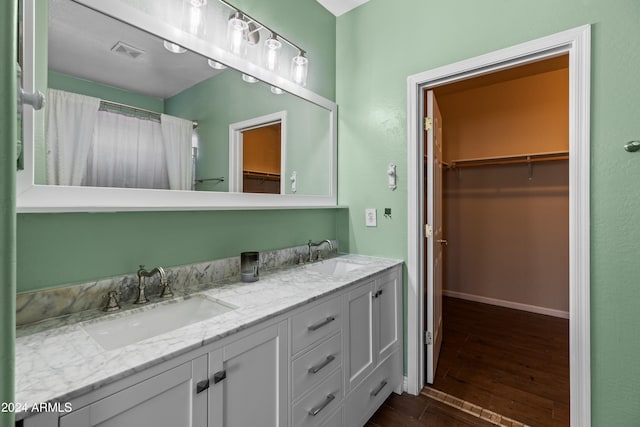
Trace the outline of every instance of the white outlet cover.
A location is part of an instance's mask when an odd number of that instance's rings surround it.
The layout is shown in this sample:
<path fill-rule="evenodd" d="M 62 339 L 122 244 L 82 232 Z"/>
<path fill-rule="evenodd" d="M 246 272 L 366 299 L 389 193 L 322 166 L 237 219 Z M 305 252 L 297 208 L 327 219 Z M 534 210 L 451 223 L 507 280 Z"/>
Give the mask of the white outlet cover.
<path fill-rule="evenodd" d="M 377 225 L 377 212 L 376 208 L 366 208 L 365 211 L 365 223 L 367 227 L 376 227 Z"/>

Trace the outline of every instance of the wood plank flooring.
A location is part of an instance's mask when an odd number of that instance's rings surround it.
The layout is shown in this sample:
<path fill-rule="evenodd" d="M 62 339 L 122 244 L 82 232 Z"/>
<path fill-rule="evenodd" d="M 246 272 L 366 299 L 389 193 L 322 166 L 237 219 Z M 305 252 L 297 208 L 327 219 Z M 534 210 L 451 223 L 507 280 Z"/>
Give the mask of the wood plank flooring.
<path fill-rule="evenodd" d="M 445 297 L 443 303 L 444 326 L 443 345 L 433 388 L 527 425 L 538 427 L 569 427 L 569 377 L 568 320 L 457 299 Z M 494 425 L 423 395 L 417 397 L 404 394 L 400 396 L 392 395 L 369 422 L 368 427 L 415 426 L 479 426 Z"/>

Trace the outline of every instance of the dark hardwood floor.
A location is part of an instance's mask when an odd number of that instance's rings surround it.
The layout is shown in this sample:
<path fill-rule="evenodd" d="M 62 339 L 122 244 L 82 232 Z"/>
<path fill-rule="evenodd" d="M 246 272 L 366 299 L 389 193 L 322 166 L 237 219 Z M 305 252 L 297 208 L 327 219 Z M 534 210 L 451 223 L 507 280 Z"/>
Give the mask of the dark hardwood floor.
<path fill-rule="evenodd" d="M 444 338 L 435 380 L 432 388 L 526 425 L 538 427 L 569 427 L 569 377 L 568 320 L 446 297 L 443 302 L 444 326 Z M 490 423 L 426 396 L 392 395 L 369 422 L 368 427 L 415 426 L 464 426 L 511 425 L 509 421 Z"/>

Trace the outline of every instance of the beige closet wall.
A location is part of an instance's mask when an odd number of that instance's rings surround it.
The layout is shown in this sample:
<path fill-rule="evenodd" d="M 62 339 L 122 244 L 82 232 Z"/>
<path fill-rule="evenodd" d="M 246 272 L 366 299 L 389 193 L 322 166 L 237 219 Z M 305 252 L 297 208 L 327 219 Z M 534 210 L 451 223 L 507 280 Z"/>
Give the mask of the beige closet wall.
<path fill-rule="evenodd" d="M 568 224 L 568 160 L 532 163 L 531 181 L 528 164 L 481 166 L 446 170 L 444 178 L 444 208 L 446 235 L 449 244 L 445 251 L 445 290 L 463 295 L 565 312 L 569 312 L 568 289 Z M 514 155 L 568 150 L 568 75 L 566 67 L 532 75 L 451 92 L 443 90 L 438 99 L 443 116 L 444 151 L 446 160 Z"/>

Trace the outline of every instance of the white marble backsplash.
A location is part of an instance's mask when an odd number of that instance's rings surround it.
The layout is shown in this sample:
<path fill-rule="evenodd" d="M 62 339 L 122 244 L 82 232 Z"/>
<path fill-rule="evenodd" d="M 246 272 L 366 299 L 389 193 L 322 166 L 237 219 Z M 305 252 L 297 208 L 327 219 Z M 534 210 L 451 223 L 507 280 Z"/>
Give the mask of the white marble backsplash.
<path fill-rule="evenodd" d="M 44 320 L 104 307 L 107 301 L 106 296 L 109 291 L 118 291 L 121 305 L 131 304 L 137 296 L 138 280 L 136 272 L 122 276 L 116 276 L 78 284 L 17 294 L 16 307 L 16 324 L 20 326 Z M 240 255 L 234 257 L 199 263 L 167 267 L 162 266 L 166 273 L 169 283 L 177 297 L 214 286 L 217 282 L 240 277 Z M 308 261 L 308 247 L 307 244 L 293 247 L 260 252 L 259 261 L 261 272 L 297 264 L 302 256 L 304 260 Z M 161 289 L 159 275 L 146 279 L 145 294 L 150 297 L 158 295 Z M 321 249 L 324 258 L 338 254 L 337 242 L 332 240 L 333 248 L 330 252 L 325 244 Z M 156 267 L 147 265 L 145 269 L 150 270 Z"/>

